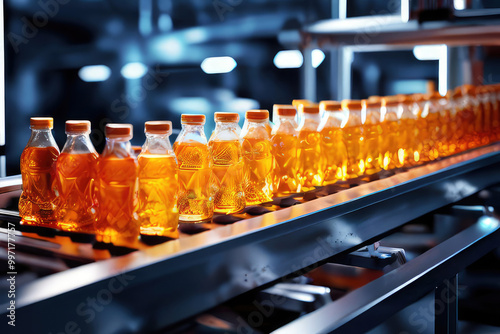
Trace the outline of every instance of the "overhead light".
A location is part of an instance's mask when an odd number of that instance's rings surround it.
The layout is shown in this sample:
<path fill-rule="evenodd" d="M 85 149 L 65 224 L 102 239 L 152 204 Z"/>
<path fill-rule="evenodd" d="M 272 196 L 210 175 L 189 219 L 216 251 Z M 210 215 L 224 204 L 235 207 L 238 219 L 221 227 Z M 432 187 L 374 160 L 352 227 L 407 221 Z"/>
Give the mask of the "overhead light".
<path fill-rule="evenodd" d="M 466 7 L 466 0 L 454 0 L 454 8 L 457 10 L 464 10 Z"/>
<path fill-rule="evenodd" d="M 275 66 L 280 69 L 293 68 L 300 68 L 303 63 L 303 58 L 302 53 L 298 50 L 286 50 L 282 51 L 279 51 L 275 56 L 273 61 Z"/>
<path fill-rule="evenodd" d="M 414 56 L 419 60 L 423 61 L 428 60 L 439 60 L 438 67 L 438 90 L 441 96 L 446 95 L 448 87 L 447 85 L 448 69 L 448 50 L 446 45 L 422 45 L 414 47 L 413 52 Z"/>
<path fill-rule="evenodd" d="M 78 73 L 78 74 L 81 79 L 82 80 L 86 82 L 96 82 L 103 81 L 107 80 L 110 76 L 111 74 L 111 70 L 108 66 L 104 65 L 88 65 L 90 66 L 85 66 L 80 69 Z"/>
<path fill-rule="evenodd" d="M 127 79 L 138 79 L 142 77 L 147 73 L 148 69 L 146 65 L 142 63 L 138 62 L 130 62 L 132 63 L 125 64 L 120 71 L 123 77 Z"/>
<path fill-rule="evenodd" d="M 314 49 L 313 51 L 312 49 L 312 65 L 315 69 L 316 68 L 324 61 L 325 57 L 325 55 L 323 51 L 318 49 Z"/>
<path fill-rule="evenodd" d="M 191 112 L 195 112 L 199 113 L 206 114 L 210 113 L 212 109 L 212 105 L 208 99 L 201 97 L 179 97 L 171 100 L 170 103 L 170 108 L 179 113 Z"/>
<path fill-rule="evenodd" d="M 228 110 L 229 111 L 241 112 L 242 113 L 248 110 L 255 109 L 259 109 L 260 106 L 258 101 L 254 100 L 255 99 L 243 98 L 235 98 L 225 103 L 224 104 L 224 109 Z"/>
<path fill-rule="evenodd" d="M 231 72 L 237 65 L 236 61 L 231 57 L 225 56 L 223 57 L 211 57 L 207 58 L 201 63 L 201 67 L 204 72 L 208 74 L 212 74 L 227 73 Z"/>
<path fill-rule="evenodd" d="M 183 42 L 178 37 L 164 34 L 157 37 L 153 39 L 152 46 L 152 54 L 155 55 L 157 54 L 162 56 L 162 58 L 165 58 L 169 61 L 176 62 L 182 60 L 184 52 L 184 46 Z"/>
<path fill-rule="evenodd" d="M 426 60 L 439 60 L 439 58 L 441 54 L 443 45 L 418 45 L 413 48 L 413 53 L 416 59 L 423 61 Z"/>

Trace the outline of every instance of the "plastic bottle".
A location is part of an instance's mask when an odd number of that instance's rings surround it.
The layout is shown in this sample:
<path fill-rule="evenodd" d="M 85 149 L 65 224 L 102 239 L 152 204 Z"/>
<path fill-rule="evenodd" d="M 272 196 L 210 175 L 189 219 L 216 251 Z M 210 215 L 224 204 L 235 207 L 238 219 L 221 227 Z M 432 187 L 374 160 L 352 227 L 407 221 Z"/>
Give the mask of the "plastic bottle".
<path fill-rule="evenodd" d="M 242 182 L 243 176 L 243 167 L 242 146 L 239 137 L 239 133 L 241 130 L 238 125 L 239 117 L 238 113 L 220 112 L 216 112 L 214 118 L 216 125 L 215 129 L 210 138 L 208 145 L 213 161 L 213 172 L 215 179 L 217 191 L 214 201 L 214 211 L 218 213 L 225 213 L 227 214 L 239 212 L 245 208 L 245 199 Z"/>
<path fill-rule="evenodd" d="M 133 135 L 131 124 L 107 124 L 105 129 L 106 145 L 98 163 L 98 182 L 99 194 L 98 198 L 100 211 L 98 220 L 96 224 L 96 241 L 111 243 L 122 246 L 133 246 L 140 234 L 140 228 L 137 213 L 137 161 L 132 151 L 130 141 Z"/>
<path fill-rule="evenodd" d="M 246 112 L 246 119 L 248 122 L 248 127 L 241 132 L 243 154 L 244 160 L 244 174 L 243 178 L 244 190 L 247 205 L 251 205 L 258 204 L 272 200 L 272 175 L 273 161 L 271 144 L 269 134 L 265 124 L 268 124 L 269 114 L 268 110 L 250 110 Z"/>
<path fill-rule="evenodd" d="M 423 151 L 425 138 L 425 132 L 427 131 L 425 118 L 423 117 L 426 103 L 424 94 L 418 93 L 412 95 L 411 100 L 413 101 L 412 108 L 412 112 L 415 117 L 415 124 L 414 131 L 415 135 L 414 142 L 415 148 L 413 160 L 415 164 L 422 164 L 425 160 L 423 155 Z"/>
<path fill-rule="evenodd" d="M 190 222 L 199 222 L 209 219 L 213 216 L 214 208 L 214 197 L 217 190 L 213 179 L 212 172 L 213 161 L 209 151 L 206 137 L 204 131 L 205 115 L 195 114 L 182 114 L 181 119 L 182 129 L 174 144 L 174 150 L 178 163 L 179 188 L 178 197 L 179 220 Z"/>
<path fill-rule="evenodd" d="M 365 167 L 364 145 L 363 122 L 364 124 L 364 111 L 362 108 L 362 104 L 360 100 L 342 100 L 342 107 L 348 115 L 348 118 L 345 126 L 343 130 L 344 142 L 347 152 L 347 169 L 346 167 L 347 178 L 356 178 L 362 176 L 365 172 L 366 165 Z"/>
<path fill-rule="evenodd" d="M 98 212 L 98 204 L 96 191 L 97 167 L 99 156 L 89 138 L 90 130 L 90 121 L 70 121 L 66 122 L 65 128 L 67 136 L 67 140 L 57 161 L 56 169 L 57 171 L 57 181 L 55 185 L 58 207 L 56 213 L 58 227 L 64 230 L 88 233 L 94 233 Z"/>
<path fill-rule="evenodd" d="M 491 139 L 491 130 L 493 123 L 493 119 L 492 110 L 493 106 L 490 97 L 490 93 L 491 91 L 489 86 L 480 86 L 476 88 L 477 93 L 477 97 L 479 104 L 479 108 L 482 115 L 481 145 L 486 145 L 490 143 Z"/>
<path fill-rule="evenodd" d="M 324 163 L 322 167 L 324 176 L 323 185 L 333 184 L 340 180 L 346 180 L 347 156 L 346 148 L 343 139 L 343 127 L 347 119 L 347 115 L 343 109 L 342 110 L 341 102 L 335 101 L 322 101 L 319 108 L 324 110 L 324 114 L 319 129 L 321 137 L 321 150 L 324 154 Z"/>
<path fill-rule="evenodd" d="M 416 123 L 417 117 L 414 113 L 413 102 L 410 96 L 402 95 L 400 97 L 400 109 L 401 111 L 398 116 L 401 139 L 401 146 L 398 152 L 398 158 L 401 166 L 409 167 L 417 164 L 419 162 L 415 160 L 415 152 L 417 152 L 417 160 L 419 160 L 419 154 L 416 147 L 417 145 L 416 137 L 417 133 Z"/>
<path fill-rule="evenodd" d="M 305 106 L 307 105 L 299 105 L 299 112 L 302 116 L 301 122 L 298 128 L 298 135 L 299 139 L 297 156 L 298 164 L 299 192 L 312 190 L 316 186 L 321 186 L 324 178 L 323 167 L 326 160 L 321 148 L 321 137 L 318 131 L 320 123 L 319 105 Z"/>
<path fill-rule="evenodd" d="M 177 205 L 178 180 L 177 169 L 177 161 L 170 143 L 169 137 L 172 132 L 172 123 L 169 121 L 149 121 L 145 123 L 145 130 L 146 140 L 138 157 L 138 164 L 139 168 L 138 173 L 139 186 L 138 195 L 138 206 L 137 213 L 139 218 L 141 234 L 150 235 L 158 235 L 173 238 L 179 238 L 178 223 L 179 215 Z"/>
<path fill-rule="evenodd" d="M 382 104 L 380 99 L 373 99 L 369 100 L 362 100 L 362 107 L 364 108 L 366 117 L 363 127 L 363 131 L 364 143 L 363 148 L 364 150 L 363 155 L 365 163 L 365 173 L 369 175 L 375 174 L 381 170 L 382 161 L 382 157 L 380 148 L 382 131 L 382 125 L 381 127 L 382 117 L 381 110 Z"/>
<path fill-rule="evenodd" d="M 443 127 L 444 125 L 441 120 L 441 116 L 443 105 L 439 102 L 442 98 L 438 92 L 433 92 L 428 98 L 428 103 L 429 109 L 427 117 L 427 125 L 429 129 L 429 142 L 427 150 L 428 159 L 431 161 L 435 160 L 445 155 L 445 151 L 443 148 Z"/>
<path fill-rule="evenodd" d="M 56 162 L 59 155 L 59 150 L 50 130 L 53 128 L 53 119 L 49 117 L 34 117 L 30 119 L 31 136 L 25 148 L 22 153 L 20 161 L 20 166 L 22 177 L 23 190 L 19 202 L 19 213 L 23 223 L 43 226 L 54 227 L 55 222 L 56 196 L 53 190 L 53 183 L 55 179 L 56 171 Z"/>
<path fill-rule="evenodd" d="M 273 110 L 276 114 L 277 121 L 273 129 L 271 138 L 272 152 L 275 163 L 272 173 L 273 185 L 273 193 L 279 196 L 289 195 L 297 192 L 298 187 L 297 168 L 297 156 L 298 134 L 296 129 L 297 125 L 295 121 L 296 113 L 296 109 L 291 105 L 274 105 Z"/>
<path fill-rule="evenodd" d="M 382 168 L 386 170 L 390 170 L 395 168 L 402 167 L 399 157 L 400 148 L 402 151 L 402 142 L 400 132 L 400 125 L 399 120 L 402 110 L 400 106 L 400 99 L 396 96 L 388 96 L 383 98 L 382 99 L 382 112 L 383 116 L 382 127 L 382 133 L 381 152 L 383 157 L 382 160 Z"/>

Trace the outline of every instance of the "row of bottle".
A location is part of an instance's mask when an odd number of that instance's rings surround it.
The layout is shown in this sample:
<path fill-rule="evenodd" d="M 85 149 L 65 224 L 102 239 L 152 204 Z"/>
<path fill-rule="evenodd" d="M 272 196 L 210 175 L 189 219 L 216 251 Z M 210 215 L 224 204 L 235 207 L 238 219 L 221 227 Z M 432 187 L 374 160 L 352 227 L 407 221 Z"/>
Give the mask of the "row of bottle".
<path fill-rule="evenodd" d="M 371 97 L 365 100 L 323 101 L 318 104 L 303 100 L 293 101 L 301 112 L 302 123 L 297 132 L 298 140 L 296 164 L 298 187 L 289 190 L 309 190 L 313 186 L 324 185 L 396 168 L 415 166 L 473 148 L 500 140 L 500 85 L 475 86 L 465 85 L 451 91 L 444 97 L 438 93 L 389 96 L 385 97 Z M 282 168 L 277 158 L 277 169 Z"/>
<path fill-rule="evenodd" d="M 99 240 L 116 243 L 117 238 L 133 239 L 138 236 L 139 226 L 142 233 L 177 237 L 177 220 L 198 221 L 209 219 L 214 212 L 227 213 L 240 212 L 245 206 L 270 201 L 273 195 L 281 196 L 313 189 L 318 186 L 404 166 L 409 167 L 494 141 L 499 140 L 499 86 L 464 86 L 445 97 L 435 94 L 428 96 L 416 94 L 410 96 L 372 97 L 366 100 L 323 101 L 319 104 L 297 99 L 293 105 L 274 105 L 275 125 L 271 127 L 267 110 L 248 110 L 242 131 L 238 125 L 238 113 L 215 113 L 216 128 L 208 142 L 204 134 L 205 115 L 181 115 L 182 130 L 172 148 L 168 138 L 171 132 L 171 122 L 146 122 L 146 142 L 137 160 L 131 152 L 132 126 L 125 124 L 108 124 L 106 128 L 107 145 L 100 158 L 89 140 L 90 122 L 68 120 L 66 127 L 68 139 L 60 155 L 51 134 L 52 118 L 35 118 L 31 120 L 32 136 L 21 158 L 24 190 L 20 200 L 20 214 L 27 223 L 54 224 L 66 230 L 95 231 Z"/>
<path fill-rule="evenodd" d="M 66 121 L 67 140 L 61 154 L 52 136 L 53 118 L 31 118 L 30 124 L 32 135 L 21 157 L 21 170 L 23 181 L 23 190 L 19 203 L 19 213 L 25 223 L 59 228 L 70 231 L 95 233 L 98 241 L 129 245 L 138 237 L 138 233 L 178 237 L 178 220 L 197 222 L 211 218 L 214 212 L 231 213 L 243 210 L 245 206 L 271 200 L 270 174 L 273 162 L 270 150 L 268 131 L 268 111 L 247 111 L 247 125 L 241 134 L 245 140 L 240 141 L 239 115 L 235 113 L 215 113 L 217 127 L 208 143 L 204 134 L 205 115 L 181 115 L 182 130 L 172 148 L 169 139 L 172 130 L 170 121 L 153 121 L 145 123 L 146 141 L 137 159 L 131 150 L 132 128 L 131 124 L 108 124 L 105 129 L 106 145 L 102 155 L 98 155 L 89 138 L 90 121 Z"/>
<path fill-rule="evenodd" d="M 132 125 L 126 124 L 107 124 L 106 129 L 106 145 L 101 157 L 96 151 L 90 140 L 90 121 L 66 121 L 67 140 L 60 154 L 51 132 L 53 125 L 53 118 L 31 118 L 30 123 L 32 133 L 28 143 L 21 156 L 21 169 L 23 188 L 19 203 L 19 213 L 24 223 L 42 226 L 55 227 L 69 231 L 96 233 L 97 241 L 110 242 L 123 245 L 130 245 L 137 239 L 140 233 L 178 237 L 177 182 L 177 163 L 168 140 L 171 130 L 171 122 L 147 122 L 145 126 L 146 134 L 146 142 L 138 159 L 131 152 Z"/>

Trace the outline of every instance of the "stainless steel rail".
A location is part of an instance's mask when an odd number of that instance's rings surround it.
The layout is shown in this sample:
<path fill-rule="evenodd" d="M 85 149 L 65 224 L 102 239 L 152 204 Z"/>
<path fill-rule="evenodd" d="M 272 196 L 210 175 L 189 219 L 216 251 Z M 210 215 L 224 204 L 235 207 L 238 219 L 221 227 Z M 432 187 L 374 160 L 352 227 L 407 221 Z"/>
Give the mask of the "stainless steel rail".
<path fill-rule="evenodd" d="M 101 333 L 156 330 L 201 312 L 243 293 L 277 280 L 298 271 L 313 269 L 320 262 L 336 254 L 352 251 L 411 220 L 431 211 L 470 195 L 484 188 L 499 182 L 500 144 L 468 152 L 377 181 L 372 182 L 302 204 L 166 243 L 120 257 L 85 265 L 39 279 L 17 290 L 16 306 L 18 319 L 30 319 L 16 324 L 20 332 L 30 330 L 34 323 L 38 332 L 60 332 L 69 327 L 81 329 L 85 332 Z M 0 299 L 2 314 L 6 312 L 5 300 Z M 58 316 L 47 317 L 47 309 Z"/>
<path fill-rule="evenodd" d="M 472 226 L 431 249 L 420 256 L 402 266 L 335 301 L 280 328 L 272 333 L 277 334 L 294 332 L 299 333 L 361 333 L 369 330 L 427 294 L 437 288 L 435 305 L 436 309 L 435 316 L 436 333 L 455 333 L 457 322 L 456 304 L 458 300 L 456 274 L 488 252 L 496 248 L 500 243 L 500 222 L 494 217 L 483 216 Z"/>
<path fill-rule="evenodd" d="M 396 46 L 411 46 L 425 44 L 446 44 L 450 46 L 485 45 L 498 45 L 499 41 L 497 37 L 500 30 L 500 21 L 497 16 L 492 18 L 487 16 L 480 18 L 464 20 L 457 18 L 457 22 L 442 21 L 419 24 L 416 20 L 402 23 L 400 15 L 370 15 L 372 16 L 341 19 L 323 20 L 305 27 L 302 33 L 302 38 L 310 47 L 317 46 L 321 47 L 330 46 L 352 46 L 361 48 L 373 45 Z"/>
<path fill-rule="evenodd" d="M 12 191 L 21 190 L 22 182 L 22 180 L 21 175 L 14 175 L 16 176 L 0 177 L 0 193 L 4 193 Z"/>

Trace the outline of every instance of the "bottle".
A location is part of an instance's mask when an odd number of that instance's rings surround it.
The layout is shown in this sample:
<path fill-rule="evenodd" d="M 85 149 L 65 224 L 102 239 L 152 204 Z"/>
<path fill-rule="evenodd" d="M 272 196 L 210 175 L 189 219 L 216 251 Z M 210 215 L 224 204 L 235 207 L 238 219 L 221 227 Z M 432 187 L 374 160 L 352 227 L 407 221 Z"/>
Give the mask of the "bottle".
<path fill-rule="evenodd" d="M 132 151 L 130 141 L 133 137 L 132 124 L 107 124 L 105 128 L 106 144 L 103 152 L 98 162 L 98 197 L 100 213 L 96 225 L 96 240 L 121 246 L 132 246 L 138 240 L 140 233 L 140 227 L 136 211 L 137 205 L 137 161 Z"/>
<path fill-rule="evenodd" d="M 320 104 L 320 109 L 322 109 L 324 114 L 319 129 L 321 137 L 321 150 L 324 154 L 324 162 L 322 168 L 324 176 L 323 185 L 333 184 L 340 180 L 346 180 L 347 162 L 347 154 L 345 145 L 343 139 L 343 128 L 347 120 L 347 115 L 343 109 L 340 102 L 336 101 L 322 101 Z"/>
<path fill-rule="evenodd" d="M 170 143 L 169 137 L 172 132 L 172 123 L 169 121 L 149 121 L 145 123 L 145 130 L 146 140 L 138 157 L 138 179 L 139 183 L 138 196 L 138 206 L 137 213 L 140 224 L 140 233 L 146 235 L 157 235 L 172 238 L 179 238 L 178 223 L 179 215 L 177 205 L 178 180 L 177 169 L 177 161 Z"/>
<path fill-rule="evenodd" d="M 86 233 L 94 233 L 98 207 L 97 196 L 95 186 L 95 182 L 97 178 L 97 167 L 99 156 L 89 138 L 90 130 L 90 121 L 71 121 L 66 121 L 65 129 L 67 136 L 67 140 L 57 161 L 56 167 L 57 175 L 55 186 L 55 190 L 57 197 L 58 208 L 56 212 L 57 224 L 62 230 Z"/>
<path fill-rule="evenodd" d="M 273 129 L 271 138 L 272 154 L 274 159 L 275 165 L 272 171 L 273 189 L 273 193 L 279 196 L 283 196 L 296 193 L 298 189 L 297 168 L 297 156 L 298 134 L 296 129 L 297 125 L 295 121 L 296 113 L 296 109 L 291 105 L 274 105 L 273 110 L 276 114 L 277 121 Z"/>
<path fill-rule="evenodd" d="M 347 121 L 343 129 L 344 141 L 347 153 L 347 169 L 346 167 L 347 178 L 356 178 L 361 176 L 365 173 L 365 169 L 364 142 L 363 132 L 364 112 L 362 108 L 362 104 L 360 100 L 342 100 L 342 106 L 348 116 Z"/>
<path fill-rule="evenodd" d="M 477 97 L 477 91 L 475 86 L 469 85 L 464 85 L 458 88 L 462 90 L 463 101 L 464 105 L 464 110 L 465 124 L 467 124 L 466 132 L 469 140 L 468 145 L 468 149 L 474 148 L 480 146 L 481 141 L 482 121 L 482 115 L 480 109 L 479 101 Z"/>
<path fill-rule="evenodd" d="M 243 156 L 239 134 L 241 130 L 238 124 L 240 117 L 238 113 L 224 112 L 216 112 L 214 116 L 215 124 L 215 129 L 208 143 L 208 147 L 213 160 L 213 172 L 216 184 L 217 191 L 214 202 L 214 212 L 227 214 L 239 212 L 245 208 L 245 195 L 243 192 L 243 186 L 241 182 L 243 178 Z"/>
<path fill-rule="evenodd" d="M 414 155 L 413 160 L 415 164 L 421 164 L 425 162 L 423 154 L 424 144 L 426 138 L 425 136 L 427 129 L 425 117 L 423 117 L 426 103 L 425 99 L 425 95 L 420 93 L 412 94 L 411 100 L 413 101 L 412 108 L 412 112 L 415 117 L 415 123 L 414 132 L 415 136 L 414 141 Z"/>
<path fill-rule="evenodd" d="M 299 106 L 302 105 L 309 106 L 313 106 L 316 104 L 311 101 L 306 99 L 294 99 L 296 100 L 292 100 L 292 105 L 296 108 L 298 112 L 297 115 L 296 120 L 298 124 L 302 124 L 301 123 L 304 117 Z"/>
<path fill-rule="evenodd" d="M 491 115 L 492 120 L 491 131 L 491 141 L 494 142 L 500 140 L 500 102 L 499 98 L 500 96 L 500 85 L 495 84 L 493 85 L 489 85 L 490 91 Z"/>
<path fill-rule="evenodd" d="M 305 106 L 307 105 L 299 105 L 299 112 L 302 116 L 301 122 L 298 128 L 298 136 L 299 140 L 297 157 L 298 163 L 299 192 L 312 190 L 316 186 L 321 186 L 324 178 L 323 169 L 325 158 L 321 150 L 321 145 L 320 134 L 318 130 L 320 124 L 319 105 Z"/>
<path fill-rule="evenodd" d="M 53 119 L 49 117 L 34 117 L 30 119 L 31 136 L 21 156 L 20 162 L 23 190 L 19 202 L 19 213 L 23 223 L 31 225 L 37 225 L 51 227 L 55 226 L 56 196 L 53 190 L 53 183 L 55 179 L 56 171 L 56 162 L 60 152 L 50 130 L 53 128 Z"/>
<path fill-rule="evenodd" d="M 243 167 L 242 146 L 239 137 L 240 128 L 238 124 L 239 118 L 238 113 L 222 112 L 216 112 L 214 118 L 216 125 L 208 143 L 210 153 L 213 160 L 213 172 L 215 179 L 217 191 L 214 201 L 214 212 L 229 214 L 239 212 L 245 208 L 245 199 L 242 182 L 243 172 Z"/>
<path fill-rule="evenodd" d="M 215 187 L 212 172 L 213 161 L 209 151 L 206 137 L 204 131 L 205 115 L 195 114 L 182 114 L 181 119 L 182 129 L 174 144 L 174 150 L 178 163 L 178 169 L 179 185 L 178 200 L 179 220 L 190 222 L 199 222 L 209 219 L 213 216 L 214 206 L 214 197 L 217 190 Z"/>
<path fill-rule="evenodd" d="M 244 191 L 247 205 L 253 205 L 267 202 L 272 200 L 272 175 L 273 161 L 272 152 L 269 134 L 266 125 L 268 124 L 269 114 L 268 110 L 250 110 L 246 112 L 246 119 L 248 123 L 248 127 L 241 132 L 242 144 L 244 163 L 244 172 L 243 179 Z"/>
<path fill-rule="evenodd" d="M 363 134 L 364 142 L 363 149 L 364 149 L 362 154 L 365 162 L 365 172 L 368 176 L 377 173 L 381 170 L 381 163 L 382 157 L 380 149 L 382 130 L 381 124 L 382 120 L 381 108 L 382 104 L 380 99 L 372 99 L 370 100 L 362 100 L 362 107 L 365 111 L 365 121 L 363 125 Z"/>
<path fill-rule="evenodd" d="M 417 144 L 416 139 L 417 132 L 416 123 L 416 116 L 414 113 L 413 102 L 410 96 L 400 95 L 399 98 L 400 107 L 400 112 L 398 115 L 399 119 L 398 120 L 400 128 L 401 142 L 401 147 L 398 153 L 398 157 L 400 161 L 401 166 L 405 166 L 408 167 L 416 165 L 419 161 L 415 161 L 415 151 L 419 160 L 419 154 L 416 147 Z"/>
<path fill-rule="evenodd" d="M 278 113 L 278 109 L 285 108 L 285 109 L 289 109 L 293 108 L 294 111 L 295 109 L 295 115 L 293 118 L 293 125 L 295 129 L 299 126 L 298 125 L 297 119 L 298 119 L 297 107 L 293 106 L 294 105 L 278 104 L 274 104 L 273 107 L 273 126 L 271 131 L 271 135 L 272 137 L 272 133 L 279 125 L 279 123 L 280 119 Z"/>
<path fill-rule="evenodd" d="M 400 160 L 400 153 L 402 150 L 399 121 L 400 115 L 401 114 L 400 101 L 399 97 L 395 96 L 388 96 L 383 98 L 382 99 L 382 109 L 383 119 L 381 124 L 382 126 L 381 144 L 382 164 L 382 168 L 386 170 L 394 169 L 402 166 Z"/>
<path fill-rule="evenodd" d="M 443 123 L 441 122 L 441 118 L 442 106 L 440 102 L 442 98 L 438 92 L 433 92 L 428 98 L 428 104 L 429 108 L 427 117 L 427 125 L 429 129 L 429 136 L 428 153 L 427 153 L 429 161 L 433 161 L 444 155 L 443 142 Z"/>
<path fill-rule="evenodd" d="M 489 86 L 480 86 L 476 88 L 480 111 L 482 115 L 482 126 L 481 141 L 481 145 L 486 145 L 490 143 L 492 138 L 491 137 L 491 130 L 493 123 L 492 110 L 493 106 L 490 97 L 491 90 Z"/>

